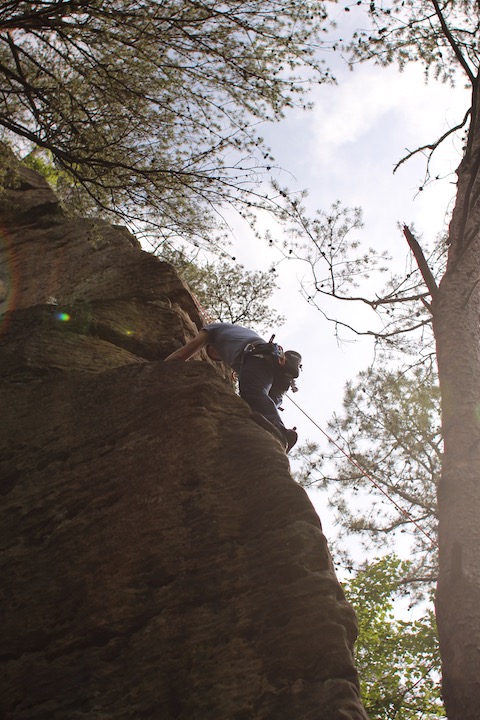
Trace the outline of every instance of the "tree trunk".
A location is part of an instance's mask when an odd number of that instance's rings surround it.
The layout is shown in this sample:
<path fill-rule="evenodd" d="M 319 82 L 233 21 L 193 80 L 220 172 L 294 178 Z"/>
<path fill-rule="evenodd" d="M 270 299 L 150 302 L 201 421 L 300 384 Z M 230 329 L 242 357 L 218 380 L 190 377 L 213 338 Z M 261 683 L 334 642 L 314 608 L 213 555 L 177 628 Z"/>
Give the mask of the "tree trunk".
<path fill-rule="evenodd" d="M 470 131 L 464 158 L 458 170 L 458 195 L 450 228 L 448 265 L 432 306 L 441 392 L 445 453 L 438 496 L 440 561 L 436 605 L 443 673 L 443 694 L 449 720 L 478 720 L 480 704 L 480 392 L 480 339 L 479 322 L 480 288 L 480 125 L 478 81 L 474 88 Z"/>

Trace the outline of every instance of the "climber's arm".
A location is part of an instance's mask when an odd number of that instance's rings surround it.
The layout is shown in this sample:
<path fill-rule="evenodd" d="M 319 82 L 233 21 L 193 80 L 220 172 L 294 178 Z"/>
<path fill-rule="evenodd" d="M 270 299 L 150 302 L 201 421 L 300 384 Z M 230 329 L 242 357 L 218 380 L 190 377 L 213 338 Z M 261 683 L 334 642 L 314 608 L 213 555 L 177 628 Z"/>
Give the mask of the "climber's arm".
<path fill-rule="evenodd" d="M 185 361 L 187 360 L 201 350 L 207 344 L 208 334 L 206 330 L 201 330 L 192 340 L 188 342 L 182 347 L 178 349 L 165 358 L 165 362 L 174 360 L 181 361 Z"/>

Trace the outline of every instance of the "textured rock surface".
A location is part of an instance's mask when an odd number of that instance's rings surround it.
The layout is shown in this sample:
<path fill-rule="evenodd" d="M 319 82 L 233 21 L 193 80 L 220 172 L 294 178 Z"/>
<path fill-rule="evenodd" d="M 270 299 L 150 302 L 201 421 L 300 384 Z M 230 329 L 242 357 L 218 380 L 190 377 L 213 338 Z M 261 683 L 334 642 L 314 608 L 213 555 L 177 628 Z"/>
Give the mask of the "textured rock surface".
<path fill-rule="evenodd" d="M 351 649 L 356 633 L 355 618 L 335 577 L 321 525 L 305 493 L 290 478 L 288 460 L 276 440 L 251 420 L 249 410 L 219 371 L 207 361 L 164 365 L 160 360 L 192 334 L 201 321 L 195 303 L 170 266 L 143 252 L 127 231 L 92 220 L 73 221 L 64 216 L 49 188 L 34 172 L 16 169 L 6 173 L 7 190 L 0 196 L 0 490 L 1 494 L 0 555 L 2 628 L 0 682 L 0 716 L 8 720 L 69 720 L 75 718 L 127 720 L 360 720 L 366 717 L 359 700 Z"/>

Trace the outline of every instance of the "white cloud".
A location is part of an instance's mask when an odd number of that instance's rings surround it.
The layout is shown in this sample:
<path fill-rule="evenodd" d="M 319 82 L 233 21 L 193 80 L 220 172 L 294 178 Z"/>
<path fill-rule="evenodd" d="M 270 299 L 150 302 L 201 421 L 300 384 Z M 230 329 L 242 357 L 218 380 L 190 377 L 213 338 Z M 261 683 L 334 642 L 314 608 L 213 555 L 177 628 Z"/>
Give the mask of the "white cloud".
<path fill-rule="evenodd" d="M 464 114 L 457 111 L 465 92 L 462 88 L 452 88 L 434 81 L 426 85 L 420 66 L 410 66 L 401 74 L 394 68 L 383 69 L 370 65 L 366 65 L 347 73 L 343 72 L 338 87 L 318 88 L 316 107 L 310 119 L 312 147 L 320 159 L 335 159 L 338 152 L 353 144 L 362 143 L 364 150 L 372 147 L 372 139 L 378 147 L 384 137 L 394 140 L 392 152 L 397 152 L 412 140 L 420 144 L 425 141 L 435 139 L 435 133 L 443 132 Z"/>

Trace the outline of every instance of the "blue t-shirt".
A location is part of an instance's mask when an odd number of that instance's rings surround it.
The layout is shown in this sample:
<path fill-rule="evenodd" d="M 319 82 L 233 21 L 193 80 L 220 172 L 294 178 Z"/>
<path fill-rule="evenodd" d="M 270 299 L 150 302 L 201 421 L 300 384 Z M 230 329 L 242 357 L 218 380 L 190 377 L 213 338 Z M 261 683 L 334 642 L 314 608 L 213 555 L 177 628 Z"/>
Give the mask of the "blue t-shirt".
<path fill-rule="evenodd" d="M 205 326 L 201 329 L 208 331 L 208 344 L 212 345 L 224 362 L 228 365 L 236 372 L 240 372 L 243 359 L 243 351 L 248 344 L 252 342 L 265 342 L 265 340 L 252 330 L 241 326 L 228 323 L 213 323 Z"/>

